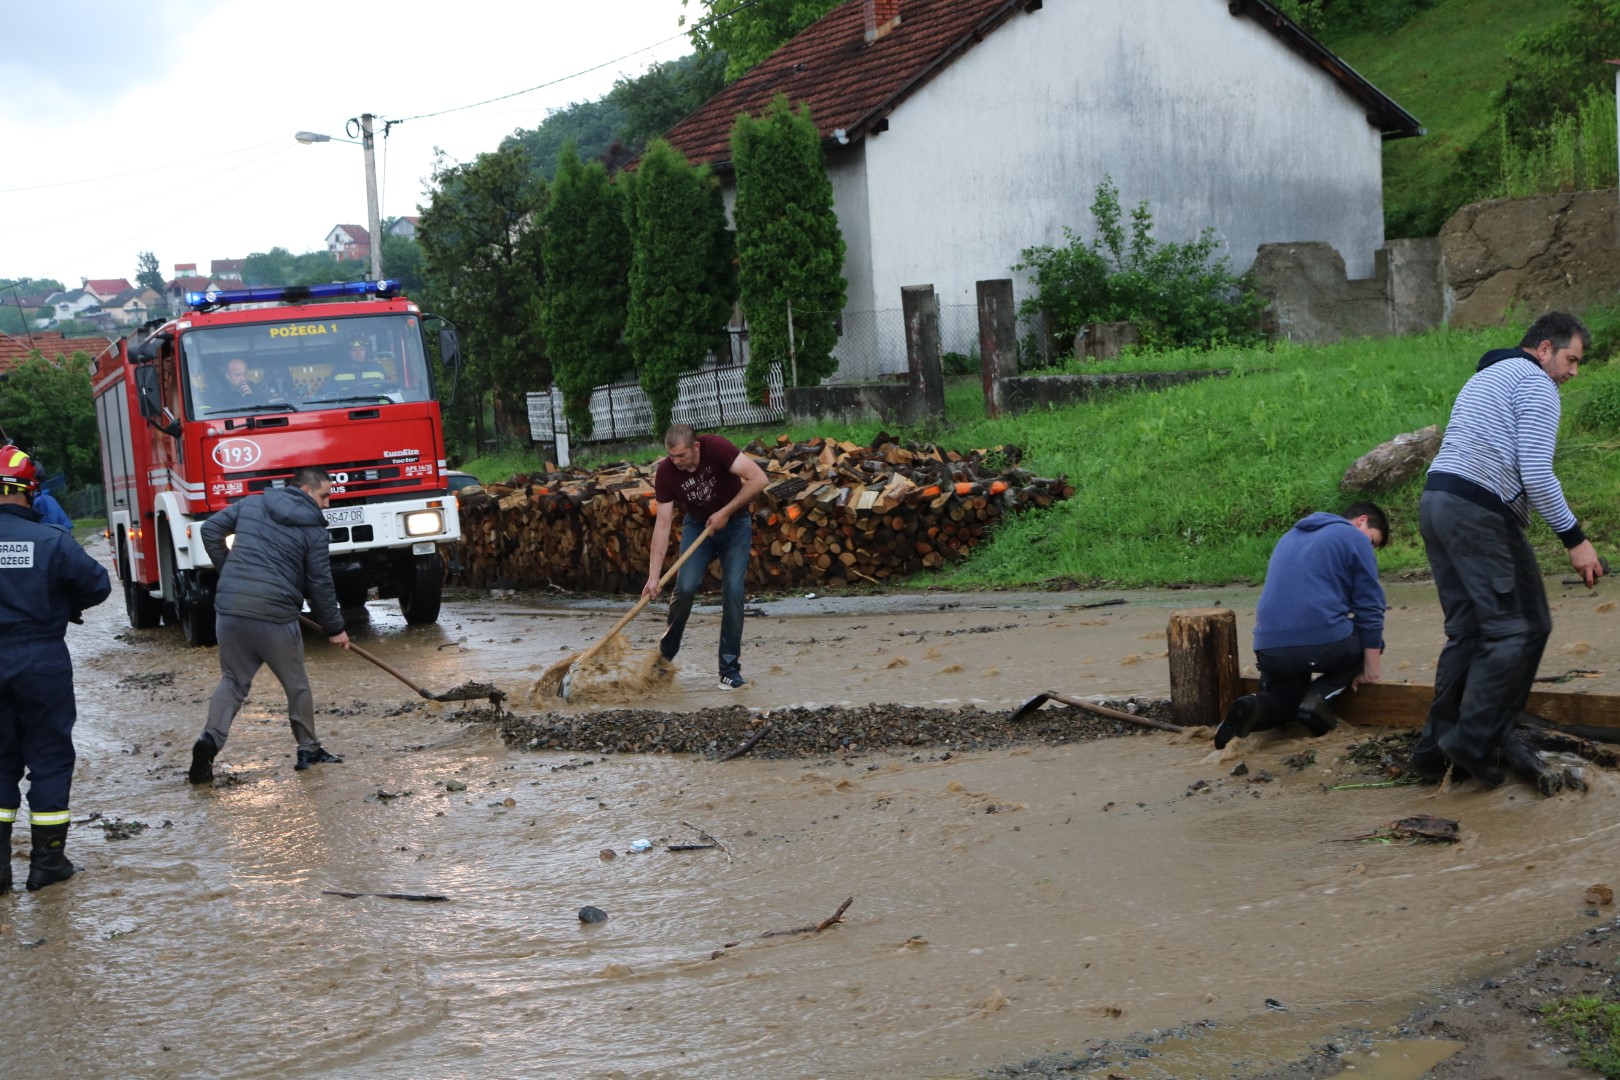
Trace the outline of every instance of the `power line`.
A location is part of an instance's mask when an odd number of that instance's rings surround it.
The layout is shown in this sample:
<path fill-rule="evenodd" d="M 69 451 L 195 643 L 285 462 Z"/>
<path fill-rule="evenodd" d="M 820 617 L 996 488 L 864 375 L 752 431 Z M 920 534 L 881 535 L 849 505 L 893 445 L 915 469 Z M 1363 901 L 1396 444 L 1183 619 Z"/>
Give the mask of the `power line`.
<path fill-rule="evenodd" d="M 570 74 L 524 89 L 466 105 L 458 106 L 390 121 L 394 125 L 409 121 L 436 117 L 460 111 L 464 111 L 538 91 L 609 67 L 683 37 L 714 23 L 733 16 L 763 1 L 761 0 L 747 0 L 729 12 L 717 14 L 693 24 L 690 28 L 616 58 Z"/>
<path fill-rule="evenodd" d="M 0 194 L 7 194 L 50 189 L 124 178 L 188 166 L 221 158 L 254 151 L 274 144 L 269 141 L 255 145 L 181 162 L 176 162 L 139 170 L 101 176 L 61 181 L 50 183 L 8 188 L 0 188 Z"/>

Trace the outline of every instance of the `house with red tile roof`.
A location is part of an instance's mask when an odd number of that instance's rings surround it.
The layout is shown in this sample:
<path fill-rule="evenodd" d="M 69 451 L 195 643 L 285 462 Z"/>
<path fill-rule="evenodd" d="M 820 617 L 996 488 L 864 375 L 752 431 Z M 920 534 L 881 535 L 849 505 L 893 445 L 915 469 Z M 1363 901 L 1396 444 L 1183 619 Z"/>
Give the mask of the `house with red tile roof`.
<path fill-rule="evenodd" d="M 210 276 L 218 280 L 228 280 L 240 282 L 242 278 L 242 272 L 245 261 L 244 259 L 213 259 L 211 263 Z"/>
<path fill-rule="evenodd" d="M 104 303 L 119 295 L 128 291 L 133 287 L 127 279 L 85 279 L 83 283 L 83 289 L 100 301 Z"/>
<path fill-rule="evenodd" d="M 386 230 L 387 235 L 402 237 L 409 239 L 414 239 L 420 223 L 420 216 L 402 216 L 393 220 Z"/>
<path fill-rule="evenodd" d="M 328 233 L 324 241 L 329 252 L 336 258 L 342 260 L 366 260 L 370 258 L 370 240 L 369 231 L 363 227 L 351 224 L 338 224 Z"/>
<path fill-rule="evenodd" d="M 66 337 L 62 332 L 36 332 L 27 336 L 16 336 L 0 333 L 0 378 L 37 354 L 58 363 L 78 351 L 93 357 L 105 348 L 109 339 L 105 337 Z"/>
<path fill-rule="evenodd" d="M 1422 134 L 1420 123 L 1265 0 L 847 0 L 667 132 L 664 137 L 691 161 L 712 163 L 732 193 L 729 136 L 738 113 L 760 114 L 778 93 L 809 107 L 820 134 L 846 248 L 847 328 L 862 314 L 900 307 L 901 287 L 932 282 L 942 305 L 973 305 L 976 280 L 1013 277 L 1021 299 L 1029 285 L 1012 270 L 1024 248 L 1065 244 L 1065 227 L 1086 238 L 1094 232 L 1090 207 L 1100 182 L 1111 177 L 1125 211 L 1146 199 L 1159 241 L 1190 241 L 1212 226 L 1235 271 L 1246 269 L 1263 242 L 1328 241 L 1342 254 L 1352 276 L 1369 277 L 1383 237 L 1382 141 Z"/>

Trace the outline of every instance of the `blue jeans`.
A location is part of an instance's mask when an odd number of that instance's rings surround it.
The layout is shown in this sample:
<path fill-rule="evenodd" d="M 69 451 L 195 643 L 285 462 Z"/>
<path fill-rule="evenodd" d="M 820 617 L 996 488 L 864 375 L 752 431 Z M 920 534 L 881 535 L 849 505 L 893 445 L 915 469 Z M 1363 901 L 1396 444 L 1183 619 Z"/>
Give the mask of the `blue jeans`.
<path fill-rule="evenodd" d="M 745 579 L 751 554 L 751 517 L 745 509 L 735 513 L 721 532 L 704 540 L 701 547 L 680 567 L 675 580 L 675 595 L 670 604 L 666 630 L 660 641 L 660 652 L 667 659 L 673 659 L 678 652 L 695 597 L 711 561 L 718 559 L 721 567 L 722 618 L 719 647 L 719 672 L 721 676 L 740 676 L 740 652 L 744 617 Z M 682 525 L 681 550 L 686 551 L 703 531 L 704 522 L 688 515 Z"/>

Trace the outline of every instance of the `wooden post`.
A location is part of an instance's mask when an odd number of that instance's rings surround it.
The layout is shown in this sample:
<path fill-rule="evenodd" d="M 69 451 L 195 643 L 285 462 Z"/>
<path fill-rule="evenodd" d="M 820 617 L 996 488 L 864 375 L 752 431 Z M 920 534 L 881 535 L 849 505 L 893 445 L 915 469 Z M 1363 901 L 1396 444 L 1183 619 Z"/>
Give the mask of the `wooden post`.
<path fill-rule="evenodd" d="M 1172 613 L 1167 631 L 1170 683 L 1173 722 L 1183 726 L 1214 726 L 1220 723 L 1231 703 L 1240 694 L 1238 650 L 1235 611 L 1224 608 L 1201 608 Z"/>
<path fill-rule="evenodd" d="M 1013 285 L 1010 279 L 977 281 L 976 286 L 982 378 L 986 417 L 1000 417 L 1003 406 L 1001 379 L 1017 375 L 1017 332 Z"/>
<path fill-rule="evenodd" d="M 938 303 L 932 285 L 902 287 L 902 301 L 905 324 L 911 395 L 908 404 L 908 419 L 913 422 L 945 419 L 944 392 Z"/>

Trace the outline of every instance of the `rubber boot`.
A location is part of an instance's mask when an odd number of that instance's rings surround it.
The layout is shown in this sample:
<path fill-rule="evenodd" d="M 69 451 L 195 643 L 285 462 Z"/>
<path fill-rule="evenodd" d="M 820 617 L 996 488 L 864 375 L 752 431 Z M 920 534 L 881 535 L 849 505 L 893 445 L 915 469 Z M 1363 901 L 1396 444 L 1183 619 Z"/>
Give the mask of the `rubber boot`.
<path fill-rule="evenodd" d="M 1227 744 L 1235 739 L 1245 737 L 1258 728 L 1264 717 L 1264 710 L 1258 695 L 1243 695 L 1233 701 L 1222 723 L 1218 727 L 1212 740 L 1217 750 L 1224 749 Z"/>
<path fill-rule="evenodd" d="M 66 880 L 75 873 L 75 868 L 65 855 L 65 846 L 69 825 L 65 823 L 60 825 L 32 826 L 32 847 L 29 872 L 26 884 L 27 891 L 37 891 L 55 883 Z"/>
<path fill-rule="evenodd" d="M 192 751 L 191 763 L 188 772 L 188 781 L 194 785 L 210 784 L 213 779 L 212 765 L 218 753 L 218 747 L 209 733 L 205 732 L 195 741 Z"/>
<path fill-rule="evenodd" d="M 0 864 L 0 893 L 10 892 L 13 884 L 11 843 L 13 828 L 11 821 L 0 824 L 0 857 L 4 857 Z"/>
<path fill-rule="evenodd" d="M 1326 699 L 1313 688 L 1306 692 L 1297 710 L 1297 720 L 1305 726 L 1312 736 L 1319 737 L 1333 731 L 1339 721 Z"/>

